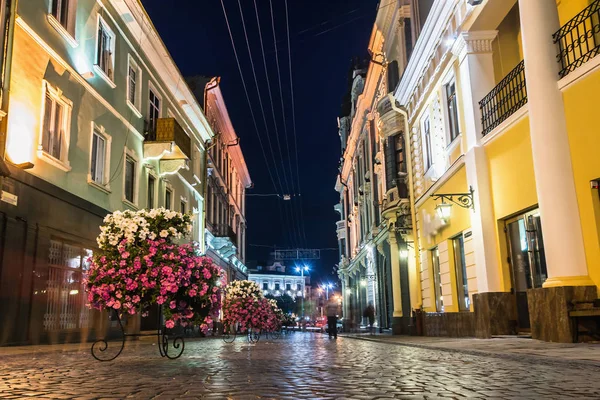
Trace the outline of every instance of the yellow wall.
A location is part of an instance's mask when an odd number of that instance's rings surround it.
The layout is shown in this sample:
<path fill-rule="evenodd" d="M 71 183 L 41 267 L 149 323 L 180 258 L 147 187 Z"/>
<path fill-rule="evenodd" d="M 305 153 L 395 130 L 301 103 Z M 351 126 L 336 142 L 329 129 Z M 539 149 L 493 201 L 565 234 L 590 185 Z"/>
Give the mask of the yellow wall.
<path fill-rule="evenodd" d="M 497 222 L 496 229 L 499 263 L 501 269 L 502 285 L 505 291 L 511 290 L 511 282 L 510 267 L 507 262 L 508 253 L 503 220 L 512 215 L 520 213 L 529 208 L 534 207 L 537 203 L 537 198 L 531 145 L 529 131 L 529 118 L 525 117 L 504 131 L 499 137 L 485 145 L 486 153 L 488 157 L 490 178 L 495 218 Z"/>
<path fill-rule="evenodd" d="M 558 8 L 560 24 L 562 26 L 594 1 L 595 0 L 557 0 L 557 4 Z"/>
<path fill-rule="evenodd" d="M 522 43 L 520 29 L 518 2 L 507 15 L 498 27 L 498 37 L 492 42 L 493 51 L 494 73 L 496 83 L 500 82 L 523 58 Z"/>
<path fill-rule="evenodd" d="M 600 157 L 597 152 L 600 147 L 600 125 L 597 118 L 600 99 L 600 71 L 597 71 L 578 81 L 563 92 L 569 139 L 577 196 L 582 227 L 589 275 L 600 289 L 600 198 L 599 191 L 591 189 L 590 180 L 600 179 Z"/>
<path fill-rule="evenodd" d="M 448 252 L 450 272 L 450 279 L 452 299 L 452 305 L 443 307 L 445 312 L 458 312 L 458 304 L 456 282 L 456 272 L 451 239 L 459 235 L 464 231 L 470 229 L 470 209 L 466 209 L 454 204 L 452 208 L 452 212 L 449 224 L 442 228 L 440 228 L 435 236 L 427 235 L 424 230 L 423 223 L 423 215 L 424 211 L 431 216 L 435 215 L 435 208 L 442 200 L 434 200 L 430 198 L 425 201 L 417 210 L 419 225 L 421 251 L 428 252 L 427 260 L 428 266 L 427 270 L 431 284 L 429 288 L 430 294 L 430 298 L 434 299 L 433 272 L 429 250 L 439 245 L 443 242 L 448 241 Z M 468 192 L 468 187 L 466 175 L 466 170 L 463 165 L 457 172 L 435 191 L 437 193 L 461 193 Z M 427 312 L 436 312 L 434 300 L 430 306 L 423 309 Z"/>

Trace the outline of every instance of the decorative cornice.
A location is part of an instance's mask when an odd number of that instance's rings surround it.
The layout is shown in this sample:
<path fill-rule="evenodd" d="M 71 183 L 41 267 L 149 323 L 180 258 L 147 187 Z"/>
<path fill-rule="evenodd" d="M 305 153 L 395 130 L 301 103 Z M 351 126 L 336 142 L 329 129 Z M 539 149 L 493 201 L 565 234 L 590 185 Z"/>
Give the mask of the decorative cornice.
<path fill-rule="evenodd" d="M 479 54 L 492 53 L 492 42 L 498 36 L 498 31 L 494 30 L 489 31 L 464 32 L 458 35 L 452 47 L 451 51 L 457 58 L 462 59 L 468 54 Z"/>

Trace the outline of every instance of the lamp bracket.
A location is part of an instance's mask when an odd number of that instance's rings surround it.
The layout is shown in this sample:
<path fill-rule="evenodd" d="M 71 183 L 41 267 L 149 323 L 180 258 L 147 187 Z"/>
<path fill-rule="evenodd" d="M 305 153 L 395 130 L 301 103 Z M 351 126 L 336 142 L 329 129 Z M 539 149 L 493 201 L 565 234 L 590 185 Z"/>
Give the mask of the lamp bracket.
<path fill-rule="evenodd" d="M 469 189 L 469 193 L 448 193 L 444 194 L 438 193 L 434 193 L 429 196 L 435 200 L 441 199 L 446 200 L 459 206 L 463 208 L 470 208 L 474 210 L 474 190 L 470 185 Z"/>

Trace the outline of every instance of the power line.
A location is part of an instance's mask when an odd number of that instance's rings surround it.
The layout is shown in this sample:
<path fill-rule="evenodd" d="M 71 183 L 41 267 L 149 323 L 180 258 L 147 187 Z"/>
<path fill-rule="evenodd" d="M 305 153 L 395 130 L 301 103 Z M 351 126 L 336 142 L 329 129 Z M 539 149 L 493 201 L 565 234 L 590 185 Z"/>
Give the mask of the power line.
<path fill-rule="evenodd" d="M 296 123 L 295 106 L 293 84 L 292 62 L 291 57 L 290 32 L 289 25 L 289 16 L 288 5 L 287 0 L 283 3 L 285 4 L 286 24 L 287 31 L 288 53 L 289 72 L 290 80 L 291 103 L 292 105 L 292 119 L 294 139 L 296 168 L 297 178 L 297 186 L 300 197 L 301 195 L 301 189 L 299 169 L 299 162 L 298 151 L 297 138 Z M 304 242 L 306 243 L 306 236 L 304 226 L 303 206 L 301 197 L 300 207 L 302 226 L 302 230 Z"/>
<path fill-rule="evenodd" d="M 238 0 L 238 5 L 240 12 L 241 20 L 243 29 L 252 69 L 254 80 L 257 90 L 259 103 L 266 131 L 266 135 L 268 140 L 269 147 L 274 164 L 275 168 L 275 173 L 278 179 L 279 184 L 282 192 L 284 192 L 283 186 L 279 172 L 277 168 L 277 163 L 275 160 L 275 155 L 269 133 L 268 125 L 265 112 L 259 85 L 256 73 L 255 66 L 253 59 L 248 36 L 244 16 L 243 11 L 240 0 Z"/>
<path fill-rule="evenodd" d="M 261 27 L 256 0 L 253 1 L 257 23 L 264 68 L 272 114 L 278 151 L 280 156 L 284 181 L 286 185 L 286 190 L 289 192 L 290 187 L 287 178 L 283 154 L 281 147 L 281 142 L 279 138 L 279 133 L 277 119 L 275 115 L 274 104 L 270 82 L 264 47 L 264 45 Z M 295 233 L 300 239 L 300 229 L 293 210 L 293 205 L 290 209 L 292 224 Z M 292 181 L 291 192 L 294 192 L 293 183 Z M 290 168 L 291 177 L 293 180 L 293 172 Z M 285 204 L 283 208 L 287 208 Z M 285 127 L 285 120 L 284 125 Z"/>
<path fill-rule="evenodd" d="M 223 0 L 221 0 L 222 7 L 224 14 L 225 19 L 237 65 L 240 75 L 245 94 L 249 107 L 252 119 L 262 152 L 269 175 L 274 189 L 277 190 L 277 186 L 269 165 L 262 139 L 259 132 L 258 127 L 247 87 L 243 74 L 237 51 L 229 22 Z M 278 201 L 278 206 L 280 217 L 282 221 L 284 220 L 281 205 Z M 289 237 L 290 243 L 291 241 L 291 237 Z"/>

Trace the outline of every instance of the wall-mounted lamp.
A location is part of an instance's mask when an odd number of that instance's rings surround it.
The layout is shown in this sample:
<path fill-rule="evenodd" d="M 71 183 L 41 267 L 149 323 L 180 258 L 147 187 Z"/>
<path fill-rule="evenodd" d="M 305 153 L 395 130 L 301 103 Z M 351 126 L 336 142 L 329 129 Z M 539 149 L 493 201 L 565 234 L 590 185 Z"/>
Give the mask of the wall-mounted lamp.
<path fill-rule="evenodd" d="M 430 196 L 435 200 L 441 199 L 443 201 L 436 206 L 436 211 L 438 215 L 441 220 L 446 221 L 450 218 L 452 204 L 446 203 L 445 200 L 455 204 L 463 208 L 470 208 L 474 210 L 474 190 L 470 185 L 469 189 L 469 193 L 452 193 L 444 194 L 434 193 Z"/>
<path fill-rule="evenodd" d="M 34 167 L 34 164 L 30 162 L 22 162 L 24 163 L 14 164 L 17 168 L 24 170 L 31 169 Z"/>
<path fill-rule="evenodd" d="M 365 279 L 362 279 L 360 282 L 360 286 L 362 287 L 366 287 L 367 283 Z"/>

